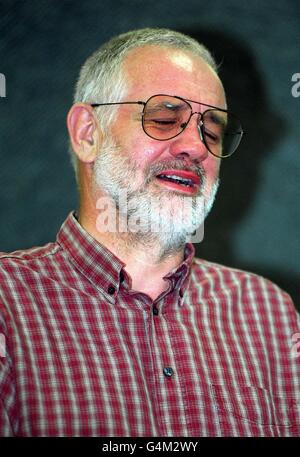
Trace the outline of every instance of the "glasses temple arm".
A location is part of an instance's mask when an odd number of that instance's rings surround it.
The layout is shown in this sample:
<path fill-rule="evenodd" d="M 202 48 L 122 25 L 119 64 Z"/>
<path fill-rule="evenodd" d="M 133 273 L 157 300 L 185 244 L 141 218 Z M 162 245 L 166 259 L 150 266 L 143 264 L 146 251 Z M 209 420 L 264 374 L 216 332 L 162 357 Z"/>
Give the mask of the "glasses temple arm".
<path fill-rule="evenodd" d="M 91 107 L 106 106 L 118 105 L 129 104 L 135 104 L 144 105 L 147 103 L 140 101 L 133 101 L 131 102 L 118 102 L 100 103 L 94 103 L 90 104 Z"/>

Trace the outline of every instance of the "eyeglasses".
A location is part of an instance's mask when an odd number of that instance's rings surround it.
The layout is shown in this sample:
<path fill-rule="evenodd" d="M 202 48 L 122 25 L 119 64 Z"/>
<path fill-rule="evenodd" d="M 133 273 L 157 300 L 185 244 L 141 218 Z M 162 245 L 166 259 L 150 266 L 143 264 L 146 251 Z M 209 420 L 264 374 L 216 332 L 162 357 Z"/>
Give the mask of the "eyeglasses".
<path fill-rule="evenodd" d="M 89 104 L 93 107 L 111 105 L 134 104 L 143 105 L 142 118 L 142 126 L 145 134 L 154 139 L 161 141 L 169 140 L 181 134 L 187 126 L 193 115 L 197 115 L 197 124 L 200 138 L 210 153 L 217 157 L 222 158 L 228 157 L 232 155 L 239 145 L 243 134 L 242 126 L 238 118 L 228 111 L 214 106 L 182 98 L 178 96 L 174 96 L 159 94 L 150 97 L 146 102 L 138 101 L 119 102 L 95 104 Z M 189 103 L 195 103 L 209 108 L 202 112 L 193 112 L 192 107 Z"/>

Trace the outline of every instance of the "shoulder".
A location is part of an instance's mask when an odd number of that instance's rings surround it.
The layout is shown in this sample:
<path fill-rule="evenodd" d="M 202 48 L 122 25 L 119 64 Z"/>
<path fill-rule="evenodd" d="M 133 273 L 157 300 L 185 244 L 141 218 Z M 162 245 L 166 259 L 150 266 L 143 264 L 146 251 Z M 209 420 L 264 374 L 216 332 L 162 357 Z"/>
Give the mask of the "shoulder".
<path fill-rule="evenodd" d="M 255 273 L 227 266 L 198 258 L 194 258 L 191 270 L 192 275 L 204 282 L 210 282 L 215 287 L 220 288 L 223 290 L 227 290 L 231 288 L 236 288 L 241 289 L 250 287 L 254 294 L 256 290 L 263 288 L 281 294 L 287 294 L 283 290 L 278 287 L 275 283 L 264 277 Z"/>
<path fill-rule="evenodd" d="M 17 261 L 24 262 L 44 257 L 50 255 L 55 252 L 56 252 L 59 246 L 56 242 L 50 242 L 43 246 L 32 247 L 32 248 L 21 250 L 17 250 L 9 253 L 0 251 L 0 265 L 5 264 L 6 261 L 9 262 Z"/>
<path fill-rule="evenodd" d="M 245 312 L 249 311 L 263 314 L 272 313 L 276 319 L 276 315 L 290 314 L 294 319 L 300 320 L 292 300 L 288 293 L 283 290 L 273 282 L 263 276 L 250 272 L 230 267 L 198 258 L 194 258 L 191 270 L 191 286 L 193 290 L 197 290 L 198 297 L 205 300 L 210 300 L 228 307 L 232 307 L 239 308 Z"/>
<path fill-rule="evenodd" d="M 61 249 L 59 245 L 55 242 L 51 242 L 43 246 L 22 250 L 17 250 L 13 252 L 8 253 L 4 252 L 0 252 L 0 277 L 2 281 L 9 276 L 13 276 L 24 271 L 37 271 L 41 269 L 43 265 L 47 265 L 47 263 L 51 263 Z"/>
<path fill-rule="evenodd" d="M 64 255 L 59 244 L 55 243 L 49 243 L 44 246 L 29 248 L 31 249 L 20 250 L 8 253 L 0 252 L 0 315 L 8 312 L 13 320 L 20 310 L 24 310 L 24 308 L 35 301 L 42 303 L 49 291 L 55 288 L 60 275 L 59 266 L 64 265 Z"/>

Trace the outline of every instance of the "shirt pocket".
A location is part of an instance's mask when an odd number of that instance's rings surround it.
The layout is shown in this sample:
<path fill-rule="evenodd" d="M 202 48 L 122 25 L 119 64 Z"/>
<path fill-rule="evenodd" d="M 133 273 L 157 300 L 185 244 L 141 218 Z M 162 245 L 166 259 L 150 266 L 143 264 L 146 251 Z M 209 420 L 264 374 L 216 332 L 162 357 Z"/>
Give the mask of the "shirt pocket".
<path fill-rule="evenodd" d="M 273 395 L 267 390 L 263 388 L 255 386 L 240 386 L 236 389 L 223 385 L 212 385 L 212 390 L 217 410 L 220 427 L 223 433 L 232 434 L 236 436 L 294 436 L 295 432 L 300 433 L 300 398 L 287 396 Z"/>

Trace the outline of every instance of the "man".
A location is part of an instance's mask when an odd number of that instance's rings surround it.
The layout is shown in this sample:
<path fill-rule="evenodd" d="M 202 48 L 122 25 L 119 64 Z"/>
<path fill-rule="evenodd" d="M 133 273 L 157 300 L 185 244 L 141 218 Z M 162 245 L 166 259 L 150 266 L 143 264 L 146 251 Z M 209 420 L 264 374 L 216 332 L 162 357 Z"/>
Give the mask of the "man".
<path fill-rule="evenodd" d="M 0 266 L 1 283 L 0 332 L 5 338 L 5 357 L 0 358 L 0 435 L 44 436 L 297 436 L 300 432 L 299 358 L 293 340 L 300 330 L 299 318 L 288 295 L 271 282 L 255 275 L 194 258 L 194 247 L 188 241 L 195 235 L 212 205 L 217 188 L 221 160 L 234 152 L 243 134 L 239 120 L 227 110 L 225 94 L 213 59 L 207 49 L 184 35 L 164 29 L 143 29 L 122 35 L 105 44 L 87 60 L 81 70 L 72 107 L 67 120 L 80 195 L 80 210 L 69 215 L 58 234 L 56 242 L 39 248 L 2 255 Z"/>

